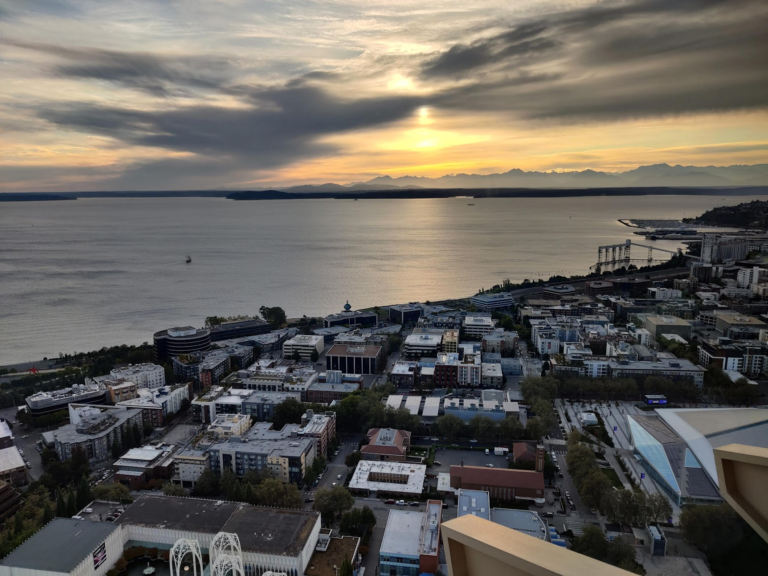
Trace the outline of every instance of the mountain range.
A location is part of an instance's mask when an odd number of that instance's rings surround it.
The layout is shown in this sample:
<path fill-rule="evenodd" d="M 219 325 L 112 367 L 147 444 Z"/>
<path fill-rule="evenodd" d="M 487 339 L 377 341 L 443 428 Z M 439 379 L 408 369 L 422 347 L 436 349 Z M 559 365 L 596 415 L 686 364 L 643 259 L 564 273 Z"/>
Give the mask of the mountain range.
<path fill-rule="evenodd" d="M 590 170 L 563 172 L 542 172 L 513 169 L 507 172 L 483 175 L 479 174 L 451 174 L 435 178 L 411 176 L 396 177 L 382 176 L 363 182 L 357 182 L 345 185 L 332 183 L 276 188 L 283 191 L 300 193 L 365 191 L 424 188 L 438 189 L 521 188 L 606 188 L 629 187 L 706 187 L 761 186 L 768 185 L 768 164 L 721 166 L 707 166 L 703 167 L 661 164 L 654 164 L 623 172 L 606 172 Z"/>

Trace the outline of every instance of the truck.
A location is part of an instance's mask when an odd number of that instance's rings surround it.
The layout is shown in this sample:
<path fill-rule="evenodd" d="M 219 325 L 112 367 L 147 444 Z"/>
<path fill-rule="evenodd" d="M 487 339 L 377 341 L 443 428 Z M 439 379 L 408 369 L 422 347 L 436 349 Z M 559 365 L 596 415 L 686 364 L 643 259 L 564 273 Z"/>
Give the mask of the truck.
<path fill-rule="evenodd" d="M 494 454 L 498 456 L 506 456 L 510 450 L 506 447 L 497 447 L 495 448 L 494 449 Z"/>

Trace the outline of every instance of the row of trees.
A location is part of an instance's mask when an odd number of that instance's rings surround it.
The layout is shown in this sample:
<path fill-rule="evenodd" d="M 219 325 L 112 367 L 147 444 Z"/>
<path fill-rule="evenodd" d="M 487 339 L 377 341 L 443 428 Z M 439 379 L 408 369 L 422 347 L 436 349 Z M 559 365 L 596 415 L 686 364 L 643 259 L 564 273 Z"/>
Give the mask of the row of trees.
<path fill-rule="evenodd" d="M 53 506 L 49 492 L 43 487 L 39 486 L 26 492 L 25 498 L 20 508 L 13 517 L 7 520 L 0 534 L 0 558 L 3 558 L 29 538 L 54 517 Z"/>
<path fill-rule="evenodd" d="M 710 365 L 707 370 L 704 377 L 704 391 L 713 403 L 739 405 L 754 405 L 758 400 L 758 386 L 750 385 L 746 378 L 741 378 L 734 382 L 723 371 L 718 365 Z"/>
<path fill-rule="evenodd" d="M 354 504 L 354 498 L 350 492 L 344 486 L 337 486 L 330 489 L 322 488 L 318 490 L 315 495 L 315 501 L 313 505 L 313 509 L 321 514 L 323 521 L 328 525 L 332 524 L 337 517 L 341 516 L 345 512 L 351 509 Z"/>
<path fill-rule="evenodd" d="M 509 443 L 516 440 L 538 440 L 546 431 L 539 418 L 529 418 L 525 427 L 515 416 L 507 416 L 504 420 L 496 421 L 486 416 L 478 415 L 472 418 L 469 422 L 465 422 L 460 418 L 452 414 L 448 414 L 437 419 L 436 426 L 438 433 L 449 440 L 453 440 L 461 438 L 467 438 L 490 441 L 499 441 L 503 443 Z"/>
<path fill-rule="evenodd" d="M 612 541 L 608 541 L 599 527 L 590 524 L 584 527 L 582 535 L 574 539 L 571 547 L 573 551 L 613 565 L 636 574 L 644 574 L 644 570 L 635 562 L 635 548 L 628 540 L 622 537 L 617 538 Z"/>
<path fill-rule="evenodd" d="M 122 444 L 118 438 L 108 446 L 111 451 L 112 457 L 116 459 L 128 450 L 142 446 L 143 438 L 143 429 L 139 427 L 137 423 L 133 423 L 132 425 L 127 426 L 122 436 Z M 151 433 L 151 427 L 147 430 Z"/>
<path fill-rule="evenodd" d="M 625 525 L 643 526 L 648 523 L 666 522 L 672 515 L 672 507 L 667 498 L 658 493 L 647 495 L 644 491 L 616 490 L 609 479 L 599 468 L 595 454 L 591 447 L 579 442 L 580 436 L 573 432 L 568 439 L 568 451 L 566 457 L 567 466 L 583 502 L 591 508 L 598 508 L 610 521 Z"/>
<path fill-rule="evenodd" d="M 66 492 L 62 489 L 57 491 L 56 510 L 56 516 L 67 518 L 75 515 L 93 501 L 93 495 L 87 478 L 84 474 L 81 478 L 80 483 L 76 489 L 70 487 Z"/>

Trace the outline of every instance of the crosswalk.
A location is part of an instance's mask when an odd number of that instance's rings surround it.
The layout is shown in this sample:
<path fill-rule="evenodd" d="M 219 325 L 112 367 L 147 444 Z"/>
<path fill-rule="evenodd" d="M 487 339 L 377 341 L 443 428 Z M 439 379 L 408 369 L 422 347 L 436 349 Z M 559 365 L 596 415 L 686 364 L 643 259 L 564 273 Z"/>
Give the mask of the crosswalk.
<path fill-rule="evenodd" d="M 566 521 L 567 527 L 573 532 L 574 536 L 581 536 L 587 523 L 587 520 L 579 515 L 580 514 L 574 512 Z"/>

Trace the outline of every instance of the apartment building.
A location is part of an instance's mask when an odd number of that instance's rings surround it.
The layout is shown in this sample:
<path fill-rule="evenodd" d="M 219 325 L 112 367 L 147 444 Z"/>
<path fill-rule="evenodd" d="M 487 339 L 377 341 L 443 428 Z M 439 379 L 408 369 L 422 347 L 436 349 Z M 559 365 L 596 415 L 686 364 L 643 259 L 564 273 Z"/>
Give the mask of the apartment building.
<path fill-rule="evenodd" d="M 301 426 L 299 432 L 299 436 L 315 438 L 317 445 L 317 455 L 327 457 L 329 444 L 336 436 L 336 412 L 330 411 L 320 414 L 315 414 L 311 409 L 302 415 Z"/>
<path fill-rule="evenodd" d="M 297 335 L 283 343 L 283 358 L 292 358 L 296 352 L 302 360 L 310 360 L 313 352 L 317 352 L 318 355 L 323 353 L 324 347 L 324 337 L 315 335 Z"/>
<path fill-rule="evenodd" d="M 485 335 L 491 333 L 495 328 L 495 321 L 489 316 L 483 316 L 467 315 L 464 319 L 462 326 L 463 334 L 468 337 L 481 338 Z"/>

